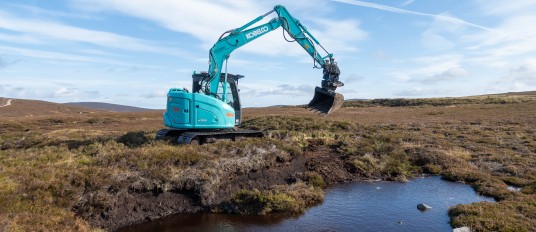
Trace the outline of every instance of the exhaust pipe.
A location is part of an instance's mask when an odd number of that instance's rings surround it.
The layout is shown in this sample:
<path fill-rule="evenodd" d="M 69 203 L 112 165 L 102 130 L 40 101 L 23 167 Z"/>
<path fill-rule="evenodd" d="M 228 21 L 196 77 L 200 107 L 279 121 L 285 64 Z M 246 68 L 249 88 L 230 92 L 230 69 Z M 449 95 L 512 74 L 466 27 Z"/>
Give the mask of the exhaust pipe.
<path fill-rule="evenodd" d="M 325 116 L 326 115 L 330 114 L 340 108 L 344 102 L 344 97 L 342 94 L 336 93 L 332 91 L 329 91 L 320 87 L 315 87 L 315 93 L 313 98 L 308 105 L 308 108 L 321 114 Z"/>

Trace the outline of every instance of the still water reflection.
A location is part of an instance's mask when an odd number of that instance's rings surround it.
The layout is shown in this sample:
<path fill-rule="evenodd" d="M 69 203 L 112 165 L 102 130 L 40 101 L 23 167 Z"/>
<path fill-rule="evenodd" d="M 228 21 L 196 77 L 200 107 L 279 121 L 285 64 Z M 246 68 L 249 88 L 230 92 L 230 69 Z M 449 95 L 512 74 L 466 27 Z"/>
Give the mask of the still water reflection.
<path fill-rule="evenodd" d="M 448 208 L 457 204 L 484 201 L 492 201 L 494 199 L 480 196 L 468 185 L 444 181 L 439 177 L 415 178 L 407 183 L 379 182 L 368 182 L 341 184 L 325 190 L 325 201 L 320 205 L 311 208 L 301 215 L 295 216 L 276 214 L 262 216 L 211 214 L 203 213 L 174 215 L 155 221 L 126 228 L 120 231 L 274 231 L 414 231 L 453 231 L 449 223 Z M 421 202 L 433 207 L 425 212 L 418 211 L 416 207 Z"/>

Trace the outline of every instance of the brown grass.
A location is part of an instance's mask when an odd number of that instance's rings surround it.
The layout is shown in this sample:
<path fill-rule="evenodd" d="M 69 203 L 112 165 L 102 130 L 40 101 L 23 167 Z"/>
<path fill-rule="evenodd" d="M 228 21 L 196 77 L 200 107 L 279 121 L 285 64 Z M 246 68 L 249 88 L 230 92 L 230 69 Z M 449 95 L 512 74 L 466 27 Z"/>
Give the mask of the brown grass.
<path fill-rule="evenodd" d="M 151 183 L 160 183 L 157 188 L 166 189 L 172 182 L 182 183 L 184 170 L 202 166 L 205 174 L 195 173 L 197 180 L 210 185 L 210 175 L 217 175 L 228 166 L 237 167 L 237 163 L 228 162 L 228 158 L 251 157 L 251 163 L 241 163 L 244 172 L 270 164 L 264 159 L 285 153 L 295 157 L 305 154 L 315 147 L 323 147 L 332 152 L 334 159 L 340 159 L 351 174 L 364 178 L 377 178 L 402 181 L 421 172 L 439 174 L 448 180 L 465 182 L 472 185 L 478 192 L 496 198 L 499 203 L 477 203 L 452 207 L 450 214 L 453 226 L 470 226 L 476 231 L 536 231 L 536 131 L 536 104 L 533 99 L 516 96 L 516 98 L 455 101 L 440 100 L 399 102 L 413 106 L 391 107 L 372 105 L 350 105 L 325 118 L 316 115 L 300 107 L 279 107 L 246 109 L 244 127 L 266 131 L 268 138 L 211 144 L 204 146 L 178 146 L 154 140 L 154 133 L 161 128 L 161 112 L 118 113 L 100 112 L 89 113 L 65 112 L 21 117 L 0 117 L 0 229 L 9 231 L 62 230 L 90 230 L 95 229 L 75 214 L 74 210 L 82 194 L 93 193 L 91 201 L 98 207 L 106 207 L 111 203 L 100 197 L 110 187 L 132 177 L 148 179 Z M 266 190 L 245 190 L 236 194 L 233 199 L 239 213 L 281 211 L 301 212 L 305 207 L 319 202 L 325 181 L 317 172 L 305 173 L 304 183 L 277 187 Z M 519 192 L 508 190 L 507 185 L 521 187 Z M 391 104 L 388 100 L 373 104 Z M 251 209 L 246 207 L 257 204 L 259 208 Z M 147 189 L 153 185 L 141 186 Z"/>

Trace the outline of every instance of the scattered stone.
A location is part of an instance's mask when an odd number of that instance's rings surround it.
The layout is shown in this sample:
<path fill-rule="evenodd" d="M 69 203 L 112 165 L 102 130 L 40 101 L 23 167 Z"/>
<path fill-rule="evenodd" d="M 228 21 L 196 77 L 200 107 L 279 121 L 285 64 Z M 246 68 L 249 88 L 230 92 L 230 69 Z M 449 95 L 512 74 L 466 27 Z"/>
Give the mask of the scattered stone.
<path fill-rule="evenodd" d="M 471 229 L 468 227 L 461 227 L 459 228 L 455 228 L 454 227 L 453 232 L 471 232 Z"/>
<path fill-rule="evenodd" d="M 418 204 L 417 206 L 417 210 L 418 209 L 422 211 L 425 211 L 432 208 L 431 206 L 421 203 L 422 204 Z"/>

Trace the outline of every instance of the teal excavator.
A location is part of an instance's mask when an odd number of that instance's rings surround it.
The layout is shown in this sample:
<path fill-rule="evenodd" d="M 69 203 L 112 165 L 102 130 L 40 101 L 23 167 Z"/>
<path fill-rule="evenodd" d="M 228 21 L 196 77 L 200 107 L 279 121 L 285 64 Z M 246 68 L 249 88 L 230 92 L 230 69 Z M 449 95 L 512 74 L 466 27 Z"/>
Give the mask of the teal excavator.
<path fill-rule="evenodd" d="M 244 76 L 227 73 L 227 63 L 232 52 L 236 49 L 280 27 L 283 29 L 283 37 L 290 42 L 297 42 L 313 58 L 314 68 L 323 69 L 323 78 L 321 82 L 321 87 L 316 87 L 314 96 L 308 105 L 309 109 L 324 115 L 329 114 L 341 107 L 345 97 L 335 92 L 336 88 L 344 85 L 339 79 L 340 71 L 331 53 L 327 52 L 300 21 L 291 16 L 284 6 L 277 5 L 274 9 L 244 25 L 238 28 L 224 32 L 209 52 L 209 67 L 208 72 L 194 73 L 193 78 L 192 92 L 184 88 L 173 88 L 169 90 L 167 97 L 167 108 L 163 116 L 166 128 L 157 132 L 156 138 L 176 141 L 180 144 L 200 144 L 214 142 L 220 139 L 227 139 L 234 140 L 241 137 L 261 137 L 263 132 L 241 129 L 237 128 L 242 120 L 242 111 L 237 83 Z M 251 27 L 256 23 L 274 12 L 278 15 L 268 22 L 259 26 Z M 322 48 L 326 55 L 322 57 L 316 47 Z M 225 71 L 221 71 L 225 62 Z"/>

